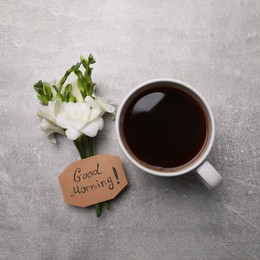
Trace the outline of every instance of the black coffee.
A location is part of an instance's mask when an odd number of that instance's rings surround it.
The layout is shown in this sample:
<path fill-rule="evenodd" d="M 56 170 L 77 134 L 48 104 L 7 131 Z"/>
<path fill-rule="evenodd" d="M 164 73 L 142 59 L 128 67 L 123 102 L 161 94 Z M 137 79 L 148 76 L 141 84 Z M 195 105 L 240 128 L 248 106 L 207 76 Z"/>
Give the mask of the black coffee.
<path fill-rule="evenodd" d="M 194 99 L 184 92 L 168 87 L 162 87 L 158 86 L 151 90 L 145 92 L 136 97 L 130 104 L 125 114 L 123 125 L 123 130 L 126 142 L 134 155 L 141 161 L 154 167 L 165 168 L 174 168 L 185 164 L 192 160 L 200 151 L 206 139 L 206 124 L 202 109 Z"/>

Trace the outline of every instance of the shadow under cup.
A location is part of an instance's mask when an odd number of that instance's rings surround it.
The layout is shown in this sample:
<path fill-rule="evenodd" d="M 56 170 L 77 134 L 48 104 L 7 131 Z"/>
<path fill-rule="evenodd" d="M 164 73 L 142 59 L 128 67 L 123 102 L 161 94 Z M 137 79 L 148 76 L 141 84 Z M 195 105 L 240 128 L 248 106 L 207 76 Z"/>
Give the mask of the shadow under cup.
<path fill-rule="evenodd" d="M 171 80 L 154 80 L 142 84 L 137 87 L 128 94 L 122 103 L 118 111 L 116 126 L 119 143 L 126 156 L 137 166 L 145 171 L 156 175 L 165 176 L 176 176 L 190 171 L 198 167 L 205 159 L 211 149 L 214 137 L 214 125 L 212 112 L 204 98 L 193 88 L 187 84 L 179 81 Z M 195 147 L 192 155 L 187 149 L 188 156 L 186 159 L 179 158 L 177 164 L 174 162 L 178 156 L 182 157 L 177 150 L 170 144 L 181 138 L 176 137 L 175 131 L 181 122 L 185 122 L 185 118 L 191 118 L 191 124 L 193 115 L 196 111 L 201 114 L 201 120 L 203 126 L 197 129 L 190 125 L 184 126 L 190 128 L 191 132 L 196 132 L 196 136 L 191 136 L 187 131 L 187 138 L 182 140 L 190 139 L 191 146 L 197 142 L 199 146 Z M 157 102 L 156 108 L 159 112 L 151 114 L 148 110 L 144 113 L 144 110 L 152 104 Z M 164 116 L 161 123 L 155 127 L 149 126 L 150 122 L 157 122 L 160 116 Z M 159 132 L 160 142 L 159 150 L 156 144 L 158 140 L 158 136 L 153 136 L 153 132 Z M 161 103 L 166 103 L 162 109 L 166 109 L 162 115 L 160 115 Z M 161 93 L 165 94 L 164 101 L 158 101 Z M 164 159 L 168 163 L 162 163 L 158 162 L 157 157 Z M 170 122 L 169 126 L 164 122 L 168 120 Z M 142 135 L 140 140 L 138 133 Z M 190 111 L 185 108 L 189 106 Z M 173 135 L 169 135 L 172 130 Z M 200 141 L 195 139 L 200 137 Z M 179 143 L 180 148 L 184 149 Z M 167 146 L 169 147 L 164 151 Z M 144 139 L 147 139 L 146 143 Z"/>

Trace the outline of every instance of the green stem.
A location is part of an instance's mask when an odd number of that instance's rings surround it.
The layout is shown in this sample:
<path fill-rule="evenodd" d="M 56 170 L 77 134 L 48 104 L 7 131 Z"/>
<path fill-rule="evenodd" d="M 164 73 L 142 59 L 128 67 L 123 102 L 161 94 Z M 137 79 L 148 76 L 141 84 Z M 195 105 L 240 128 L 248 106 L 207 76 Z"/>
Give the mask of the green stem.
<path fill-rule="evenodd" d="M 102 208 L 100 203 L 96 204 L 95 205 L 96 213 L 97 217 L 100 217 L 102 213 Z"/>
<path fill-rule="evenodd" d="M 94 155 L 94 138 L 87 136 L 87 141 L 88 147 L 87 152 L 87 156 L 90 157 Z"/>
<path fill-rule="evenodd" d="M 94 155 L 94 138 L 90 137 L 87 137 L 87 143 L 88 147 L 87 152 L 87 156 L 89 157 Z M 102 205 L 104 205 L 109 211 L 110 207 L 109 202 L 102 202 L 104 203 L 99 203 L 95 205 L 96 211 L 97 218 L 98 217 L 100 217 L 102 213 Z"/>
<path fill-rule="evenodd" d="M 81 159 L 86 159 L 84 158 L 90 157 L 94 155 L 94 138 L 87 136 L 87 153 L 85 153 L 83 146 L 83 136 L 75 140 L 74 143 L 76 147 L 79 152 Z M 102 213 L 102 206 L 104 203 L 104 205 L 109 211 L 110 207 L 109 203 L 107 200 L 106 202 L 95 204 L 96 213 L 97 217 L 100 217 Z"/>
<path fill-rule="evenodd" d="M 87 158 L 87 157 L 84 151 L 82 143 L 83 139 L 83 135 L 82 137 L 80 137 L 77 139 L 73 141 L 76 147 L 79 152 L 81 159 L 83 159 Z"/>
<path fill-rule="evenodd" d="M 109 209 L 111 208 L 109 202 L 107 201 L 105 201 L 104 204 L 107 210 L 111 210 Z"/>
<path fill-rule="evenodd" d="M 87 157 L 90 157 L 94 155 L 94 138 L 87 136 Z M 96 204 L 95 205 L 96 213 L 97 217 L 100 217 L 102 213 L 102 204 L 100 203 Z"/>

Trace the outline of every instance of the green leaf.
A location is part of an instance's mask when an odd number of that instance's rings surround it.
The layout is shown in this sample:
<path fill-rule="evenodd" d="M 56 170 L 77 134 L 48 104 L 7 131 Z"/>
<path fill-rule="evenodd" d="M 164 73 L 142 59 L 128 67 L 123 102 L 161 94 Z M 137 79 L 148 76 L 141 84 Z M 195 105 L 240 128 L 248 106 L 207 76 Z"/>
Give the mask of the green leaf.
<path fill-rule="evenodd" d="M 91 76 L 93 68 L 89 68 L 88 73 L 89 76 Z"/>
<path fill-rule="evenodd" d="M 70 94 L 68 102 L 72 102 L 75 103 L 76 101 L 75 97 L 71 95 Z"/>
<path fill-rule="evenodd" d="M 57 94 L 58 93 L 60 92 L 56 85 L 52 85 L 52 86 L 55 90 Z"/>
<path fill-rule="evenodd" d="M 34 87 L 34 88 L 39 95 L 44 95 L 44 93 L 42 89 L 38 89 Z"/>
<path fill-rule="evenodd" d="M 93 92 L 92 85 L 91 83 L 87 83 L 87 89 L 86 87 L 88 95 L 92 95 Z"/>
<path fill-rule="evenodd" d="M 83 77 L 83 75 L 81 71 L 77 69 L 74 71 L 74 72 L 79 79 L 82 79 Z"/>
<path fill-rule="evenodd" d="M 47 95 L 51 95 L 52 93 L 51 88 L 46 84 L 44 84 L 44 91 Z"/>
<path fill-rule="evenodd" d="M 83 61 L 82 59 L 82 64 L 86 70 L 87 70 L 89 66 L 88 62 L 84 59 Z"/>
<path fill-rule="evenodd" d="M 43 89 L 43 84 L 42 80 L 40 80 L 32 86 L 36 87 L 35 88 Z"/>
<path fill-rule="evenodd" d="M 60 92 L 62 88 L 62 87 L 67 79 L 67 78 L 70 74 L 71 73 L 68 69 L 62 78 L 60 82 Z"/>
<path fill-rule="evenodd" d="M 90 54 L 88 58 L 89 65 L 90 64 L 94 64 L 96 62 L 92 54 Z"/>
<path fill-rule="evenodd" d="M 80 60 L 81 62 L 85 60 L 84 56 L 82 55 L 80 55 Z"/>
<path fill-rule="evenodd" d="M 80 91 L 80 92 L 82 96 L 84 100 L 85 98 L 87 95 L 88 94 L 84 91 Z"/>
<path fill-rule="evenodd" d="M 79 90 L 84 92 L 85 90 L 85 86 L 84 82 L 80 79 L 78 77 L 77 84 L 79 88 Z"/>
<path fill-rule="evenodd" d="M 42 96 L 38 94 L 37 96 L 38 98 L 43 104 L 48 105 L 48 99 L 44 96 Z"/>
<path fill-rule="evenodd" d="M 72 89 L 72 84 L 67 84 L 65 88 L 65 89 L 64 93 L 69 94 L 71 93 Z"/>
<path fill-rule="evenodd" d="M 90 67 L 90 65 L 95 63 L 95 60 L 92 54 L 90 54 L 87 59 L 80 55 L 80 62 L 77 63 L 69 68 L 62 77 L 60 82 L 58 86 L 52 85 L 53 88 L 52 90 L 51 86 L 47 84 L 43 84 L 41 80 L 34 84 L 34 88 L 39 95 L 42 101 L 43 99 L 46 104 L 46 99 L 50 101 L 53 99 L 53 89 L 54 89 L 56 93 L 56 99 L 63 101 L 70 102 L 74 102 L 77 100 L 71 94 L 72 88 L 72 84 L 67 84 L 64 91 L 62 91 L 65 83 L 67 79 L 73 71 L 78 78 L 77 84 L 83 98 L 84 98 L 88 95 L 93 95 L 94 85 L 91 76 L 93 68 Z M 80 69 L 80 65 L 83 65 L 85 69 L 84 75 Z M 63 94 L 62 96 L 61 91 Z"/>
<path fill-rule="evenodd" d="M 51 101 L 53 96 L 51 89 L 47 84 L 44 84 L 44 86 L 45 98 L 46 96 L 48 100 Z"/>
<path fill-rule="evenodd" d="M 70 73 L 73 72 L 79 68 L 81 64 L 81 62 L 78 63 L 74 65 L 69 69 Z"/>
<path fill-rule="evenodd" d="M 33 85 L 33 86 L 35 90 L 38 94 L 43 95 L 43 84 L 41 80 L 39 81 Z"/>
<path fill-rule="evenodd" d="M 68 102 L 69 96 L 69 94 L 68 96 L 65 92 L 63 96 L 63 101 L 66 102 Z"/>
<path fill-rule="evenodd" d="M 56 99 L 61 101 L 62 103 L 63 101 L 63 96 L 59 93 L 56 94 Z"/>

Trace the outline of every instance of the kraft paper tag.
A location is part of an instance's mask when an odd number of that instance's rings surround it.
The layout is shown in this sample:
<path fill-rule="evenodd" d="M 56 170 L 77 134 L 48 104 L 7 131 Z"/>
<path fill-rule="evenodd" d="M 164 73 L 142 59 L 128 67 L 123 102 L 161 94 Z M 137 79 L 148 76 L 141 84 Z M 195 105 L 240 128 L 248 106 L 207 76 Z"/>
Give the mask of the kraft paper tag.
<path fill-rule="evenodd" d="M 64 201 L 68 204 L 81 207 L 85 207 L 115 198 L 127 184 L 127 181 L 122 164 L 119 157 L 106 154 L 100 154 L 88 158 L 71 163 L 59 176 L 59 180 L 64 197 Z"/>

